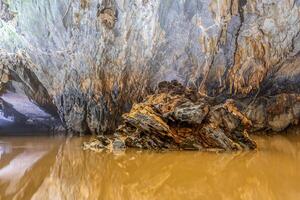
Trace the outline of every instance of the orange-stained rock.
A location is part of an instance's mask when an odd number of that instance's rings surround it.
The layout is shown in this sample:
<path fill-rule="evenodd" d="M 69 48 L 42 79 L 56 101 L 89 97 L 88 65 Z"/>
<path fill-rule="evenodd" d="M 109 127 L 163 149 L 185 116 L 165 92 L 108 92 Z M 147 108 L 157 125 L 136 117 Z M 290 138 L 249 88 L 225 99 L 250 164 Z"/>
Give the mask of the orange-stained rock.
<path fill-rule="evenodd" d="M 107 138 L 101 135 L 95 140 L 90 143 L 85 143 L 85 148 L 92 149 L 110 149 L 116 147 L 126 148 L 127 147 L 160 150 L 166 149 L 179 150 L 206 150 L 210 149 L 217 150 L 230 150 L 253 149 L 257 148 L 255 142 L 250 139 L 244 128 L 252 124 L 247 117 L 237 110 L 233 101 L 227 101 L 226 103 L 214 106 L 209 103 L 205 99 L 198 96 L 196 92 L 184 87 L 176 81 L 164 82 L 160 83 L 155 94 L 148 96 L 144 102 L 134 105 L 130 112 L 123 115 L 123 123 L 117 130 L 113 138 Z M 116 141 L 117 145 L 114 145 Z"/>

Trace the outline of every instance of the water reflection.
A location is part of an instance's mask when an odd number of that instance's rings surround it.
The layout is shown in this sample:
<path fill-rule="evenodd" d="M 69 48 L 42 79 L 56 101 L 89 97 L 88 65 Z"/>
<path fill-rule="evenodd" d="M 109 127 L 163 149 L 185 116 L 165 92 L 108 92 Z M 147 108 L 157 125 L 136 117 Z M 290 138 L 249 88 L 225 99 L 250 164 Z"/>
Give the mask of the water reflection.
<path fill-rule="evenodd" d="M 47 138 L 36 140 L 24 140 L 20 138 L 5 138 L 1 140 L 11 145 L 11 152 L 2 156 L 0 164 L 0 196 L 4 199 L 96 199 L 110 200 L 127 199 L 133 200 L 154 199 L 266 199 L 300 199 L 299 183 L 300 177 L 300 152 L 300 136 L 294 136 L 287 137 L 279 136 L 268 138 L 256 138 L 260 149 L 255 152 L 225 153 L 181 152 L 172 152 L 164 153 L 128 151 L 124 154 L 98 153 L 82 151 L 80 147 L 85 138 L 71 138 L 67 139 Z M 1 147 L 5 144 L 0 142 Z"/>
<path fill-rule="evenodd" d="M 0 143 L 0 160 L 1 158 L 4 154 L 7 154 L 11 152 L 11 145 L 6 143 L 1 143 L 1 140 Z"/>

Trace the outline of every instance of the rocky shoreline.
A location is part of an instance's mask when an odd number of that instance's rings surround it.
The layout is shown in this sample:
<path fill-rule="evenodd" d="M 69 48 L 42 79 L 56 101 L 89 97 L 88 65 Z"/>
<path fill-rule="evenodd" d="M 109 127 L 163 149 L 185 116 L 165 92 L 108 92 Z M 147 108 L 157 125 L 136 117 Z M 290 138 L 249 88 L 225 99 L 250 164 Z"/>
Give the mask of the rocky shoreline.
<path fill-rule="evenodd" d="M 158 150 L 214 150 L 223 151 L 250 150 L 256 148 L 256 143 L 249 137 L 248 133 L 263 130 L 281 131 L 285 129 L 290 125 L 297 125 L 300 112 L 300 104 L 298 95 L 289 94 L 266 98 L 258 98 L 245 105 L 246 100 L 242 101 L 232 99 L 228 99 L 220 103 L 218 99 L 200 95 L 197 91 L 190 88 L 186 88 L 176 81 L 170 82 L 161 82 L 153 95 L 149 95 L 142 103 L 134 104 L 130 112 L 123 115 L 123 124 L 118 128 L 113 136 L 97 136 L 97 138 L 84 144 L 84 149 L 88 149 L 97 151 L 105 149 L 110 150 L 132 148 Z"/>

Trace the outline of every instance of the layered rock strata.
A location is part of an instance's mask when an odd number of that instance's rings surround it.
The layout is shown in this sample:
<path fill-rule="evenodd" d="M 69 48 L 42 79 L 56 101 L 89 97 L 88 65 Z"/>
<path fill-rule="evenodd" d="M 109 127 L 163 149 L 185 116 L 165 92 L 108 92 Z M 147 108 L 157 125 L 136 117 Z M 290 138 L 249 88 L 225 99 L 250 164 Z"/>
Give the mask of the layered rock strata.
<path fill-rule="evenodd" d="M 241 110 L 235 101 L 231 99 L 221 104 L 217 104 L 213 100 L 202 97 L 196 91 L 186 88 L 176 81 L 170 82 L 161 82 L 158 86 L 157 90 L 154 94 L 147 97 L 145 101 L 134 105 L 130 112 L 123 115 L 123 123 L 117 130 L 114 137 L 99 136 L 97 139 L 85 144 L 83 148 L 87 149 L 98 150 L 106 149 L 110 150 L 115 149 L 121 149 L 129 147 L 135 148 L 161 150 L 165 149 L 202 150 L 230 150 L 255 149 L 257 144 L 248 137 L 247 131 L 253 124 Z"/>
<path fill-rule="evenodd" d="M 261 130 L 266 130 L 281 131 L 293 124 L 297 126 L 300 115 L 300 96 L 293 94 L 283 94 L 273 97 L 260 98 L 249 102 L 248 99 L 238 101 L 233 99 L 211 98 L 199 95 L 194 89 L 186 88 L 176 81 L 171 82 L 162 82 L 159 84 L 155 94 L 148 96 L 142 103 L 134 104 L 130 112 L 123 115 L 123 123 L 117 130 L 113 136 L 99 136 L 94 140 L 85 144 L 84 148 L 98 151 L 103 149 L 110 150 L 130 148 L 150 149 L 159 150 L 167 149 L 180 150 L 232 150 L 253 149 L 257 148 L 255 142 L 249 138 L 248 133 Z"/>

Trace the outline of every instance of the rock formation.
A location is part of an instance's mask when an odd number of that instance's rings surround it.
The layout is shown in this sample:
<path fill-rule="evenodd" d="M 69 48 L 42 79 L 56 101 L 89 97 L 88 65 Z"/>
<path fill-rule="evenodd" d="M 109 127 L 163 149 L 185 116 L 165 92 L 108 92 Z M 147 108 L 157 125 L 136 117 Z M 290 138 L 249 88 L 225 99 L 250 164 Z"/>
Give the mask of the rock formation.
<path fill-rule="evenodd" d="M 136 148 L 161 150 L 166 149 L 201 150 L 207 149 L 230 150 L 253 149 L 257 146 L 248 136 L 246 128 L 252 125 L 250 120 L 243 114 L 239 110 L 235 104 L 234 100 L 228 100 L 223 104 L 214 105 L 214 101 L 209 101 L 204 98 L 199 96 L 197 92 L 186 88 L 176 81 L 171 82 L 161 82 L 155 94 L 148 96 L 144 102 L 134 105 L 130 112 L 123 115 L 123 123 L 117 130 L 114 137 L 110 137 L 100 136 L 95 140 L 84 145 L 85 148 L 94 150 L 109 149 L 109 150 L 129 147 Z"/>
<path fill-rule="evenodd" d="M 36 1 L 0 0 L 0 81 L 1 93 L 9 92 L 8 86 L 12 84 L 17 88 L 22 88 L 28 98 L 45 111 L 54 116 L 58 115 L 67 131 L 84 134 L 90 133 L 95 134 L 112 133 L 122 122 L 122 114 L 131 111 L 128 118 L 138 106 L 146 106 L 142 103 L 147 96 L 152 95 L 158 82 L 176 80 L 186 87 L 191 88 L 207 100 L 214 99 L 215 103 L 187 102 L 187 107 L 174 107 L 176 115 L 192 107 L 199 111 L 191 111 L 191 115 L 201 115 L 200 119 L 189 118 L 195 126 L 203 118 L 208 121 L 210 113 L 204 116 L 206 105 L 210 110 L 215 106 L 220 106 L 215 112 L 222 116 L 232 112 L 225 106 L 233 102 L 240 105 L 236 110 L 252 122 L 249 131 L 268 130 L 280 131 L 292 124 L 297 124 L 299 119 L 300 49 L 300 0 L 270 0 L 266 1 L 232 0 L 114 0 Z M 18 58 L 24 59 L 25 67 L 20 67 L 2 59 L 8 55 L 20 64 Z M 174 127 L 167 123 L 169 128 Z M 223 126 L 221 131 L 226 132 Z"/>
<path fill-rule="evenodd" d="M 300 109 L 299 95 L 292 95 L 283 94 L 278 96 L 255 100 L 249 103 L 247 101 L 228 99 L 221 103 L 217 98 L 211 98 L 200 96 L 198 92 L 184 87 L 176 81 L 160 83 L 155 94 L 148 96 L 144 102 L 138 104 L 134 104 L 130 112 L 123 115 L 123 123 L 117 130 L 113 137 L 98 136 L 96 139 L 84 145 L 84 149 L 100 150 L 107 149 L 105 150 L 123 149 L 128 147 L 159 150 L 166 149 L 205 150 L 230 150 L 255 149 L 257 144 L 248 137 L 248 132 L 252 132 L 260 130 L 271 129 L 275 131 L 282 131 L 291 124 L 298 124 Z"/>

